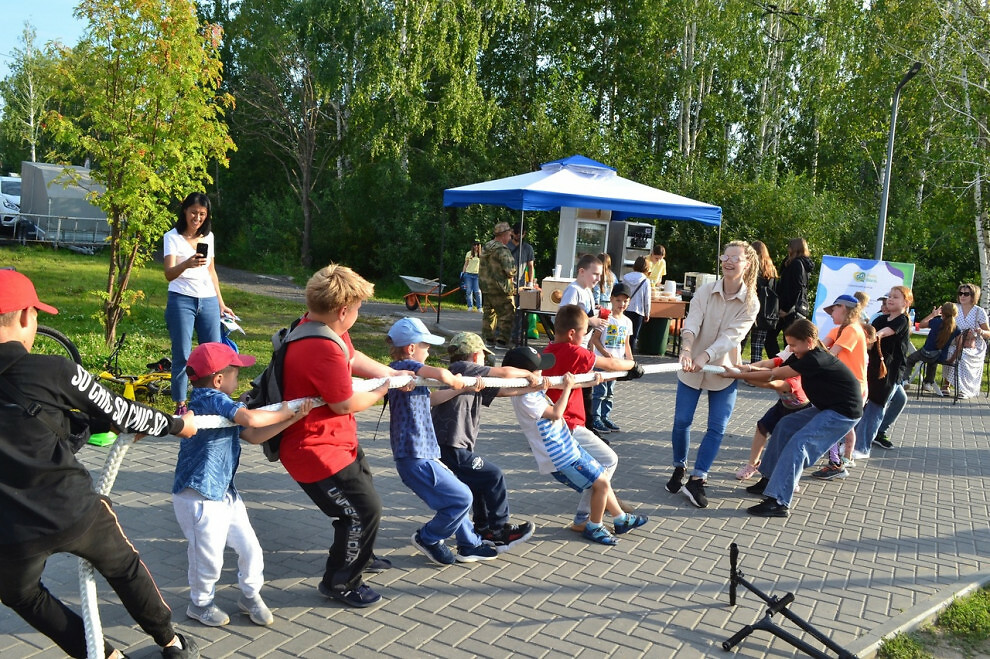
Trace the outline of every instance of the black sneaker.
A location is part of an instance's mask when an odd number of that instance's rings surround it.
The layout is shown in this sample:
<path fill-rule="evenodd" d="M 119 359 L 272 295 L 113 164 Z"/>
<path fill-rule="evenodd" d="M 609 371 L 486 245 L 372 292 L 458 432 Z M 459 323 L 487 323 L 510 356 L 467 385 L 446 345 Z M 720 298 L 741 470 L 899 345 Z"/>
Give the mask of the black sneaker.
<path fill-rule="evenodd" d="M 771 497 L 768 497 L 760 503 L 747 509 L 747 512 L 751 515 L 763 517 L 787 517 L 789 513 L 788 506 L 778 503 L 777 500 Z"/>
<path fill-rule="evenodd" d="M 885 449 L 889 450 L 895 448 L 893 444 L 888 438 L 886 434 L 882 434 L 876 436 L 873 440 L 873 444 Z"/>
<path fill-rule="evenodd" d="M 478 533 L 486 543 L 490 543 L 500 553 L 507 551 L 518 544 L 524 542 L 532 537 L 536 527 L 531 522 L 525 522 L 521 524 L 507 524 L 496 531 L 487 530 L 483 533 Z"/>
<path fill-rule="evenodd" d="M 176 635 L 182 647 L 172 646 L 161 648 L 162 656 L 166 659 L 197 659 L 201 656 L 198 645 L 194 639 L 177 633 Z"/>
<path fill-rule="evenodd" d="M 678 493 L 681 489 L 683 484 L 683 480 L 685 473 L 685 467 L 675 467 L 673 475 L 668 482 L 665 487 L 668 492 L 674 494 Z"/>
<path fill-rule="evenodd" d="M 380 573 L 393 567 L 390 560 L 378 557 L 373 555 L 371 561 L 363 570 L 364 573 Z"/>
<path fill-rule="evenodd" d="M 321 581 L 318 585 L 318 591 L 325 597 L 336 600 L 347 605 L 357 608 L 366 608 L 377 604 L 382 600 L 382 596 L 363 583 L 354 589 L 343 591 L 333 589 L 327 586 Z"/>
<path fill-rule="evenodd" d="M 769 480 L 767 477 L 761 477 L 761 479 L 756 483 L 752 485 L 745 488 L 747 493 L 758 495 L 763 495 L 765 489 L 768 484 Z"/>
<path fill-rule="evenodd" d="M 695 479 L 693 478 L 688 480 L 686 484 L 681 487 L 681 493 L 685 495 L 692 504 L 699 508 L 706 508 L 708 505 L 708 500 L 705 491 L 704 482 L 701 478 Z"/>

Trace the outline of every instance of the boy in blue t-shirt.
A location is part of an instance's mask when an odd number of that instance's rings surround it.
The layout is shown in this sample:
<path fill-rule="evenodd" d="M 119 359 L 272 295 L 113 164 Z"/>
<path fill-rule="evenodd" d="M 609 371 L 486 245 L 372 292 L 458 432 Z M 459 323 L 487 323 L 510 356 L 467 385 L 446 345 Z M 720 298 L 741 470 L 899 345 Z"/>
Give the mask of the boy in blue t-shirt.
<path fill-rule="evenodd" d="M 437 514 L 413 535 L 411 542 L 434 562 L 441 565 L 494 559 L 499 555 L 495 548 L 486 544 L 475 531 L 470 518 L 473 502 L 470 488 L 456 477 L 440 460 L 440 451 L 431 416 L 429 388 L 422 386 L 389 390 L 390 420 L 390 443 L 397 471 L 402 481 Z M 412 371 L 421 377 L 438 380 L 456 390 L 464 388 L 463 380 L 446 369 L 425 365 L 430 345 L 441 345 L 445 339 L 430 333 L 420 319 L 402 318 L 389 329 L 387 340 L 393 361 L 390 365 L 393 369 Z M 443 541 L 453 534 L 456 538 L 458 552 L 456 558 Z"/>
<path fill-rule="evenodd" d="M 254 356 L 238 354 L 225 344 L 208 342 L 198 345 L 189 356 L 186 371 L 194 387 L 188 406 L 198 415 L 219 415 L 239 425 L 216 429 L 201 429 L 193 437 L 181 440 L 172 492 L 176 518 L 188 543 L 188 576 L 191 602 L 187 609 L 187 616 L 209 626 L 221 626 L 229 623 L 229 616 L 214 603 L 215 587 L 222 570 L 225 545 L 232 547 L 238 554 L 238 577 L 241 594 L 237 605 L 255 624 L 268 626 L 274 622 L 273 616 L 259 594 L 263 581 L 263 555 L 243 502 L 233 483 L 240 456 L 240 439 L 256 444 L 266 441 L 307 414 L 313 405 L 309 400 L 293 413 L 285 402 L 278 411 L 250 410 L 230 397 L 237 387 L 239 367 L 254 365 Z"/>

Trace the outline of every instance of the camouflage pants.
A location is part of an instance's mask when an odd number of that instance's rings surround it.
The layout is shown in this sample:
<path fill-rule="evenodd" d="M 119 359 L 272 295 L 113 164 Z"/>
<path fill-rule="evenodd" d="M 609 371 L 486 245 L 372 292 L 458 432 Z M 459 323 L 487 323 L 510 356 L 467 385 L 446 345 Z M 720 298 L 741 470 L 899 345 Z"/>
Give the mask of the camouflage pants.
<path fill-rule="evenodd" d="M 483 294 L 483 312 L 481 337 L 487 344 L 495 341 L 507 345 L 512 345 L 512 329 L 515 312 L 515 304 L 513 298 L 500 291 L 493 291 Z"/>

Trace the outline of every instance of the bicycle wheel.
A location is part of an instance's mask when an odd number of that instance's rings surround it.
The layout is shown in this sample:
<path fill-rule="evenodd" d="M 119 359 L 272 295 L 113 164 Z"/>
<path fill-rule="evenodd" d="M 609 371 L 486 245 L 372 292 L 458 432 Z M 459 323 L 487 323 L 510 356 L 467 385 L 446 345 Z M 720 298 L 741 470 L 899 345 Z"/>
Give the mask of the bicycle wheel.
<path fill-rule="evenodd" d="M 80 354 L 77 348 L 69 338 L 61 332 L 53 328 L 42 325 L 38 325 L 35 341 L 32 349 L 32 353 L 39 354 L 58 355 L 63 356 L 81 365 L 82 362 Z"/>

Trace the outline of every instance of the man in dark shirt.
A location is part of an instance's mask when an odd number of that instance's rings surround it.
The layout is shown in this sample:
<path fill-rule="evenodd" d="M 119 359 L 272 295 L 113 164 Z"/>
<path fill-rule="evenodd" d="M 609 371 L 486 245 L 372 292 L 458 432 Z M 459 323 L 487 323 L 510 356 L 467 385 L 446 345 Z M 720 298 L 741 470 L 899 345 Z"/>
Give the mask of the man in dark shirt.
<path fill-rule="evenodd" d="M 123 398 L 100 386 L 86 370 L 63 357 L 29 354 L 36 336 L 38 311 L 58 313 L 54 307 L 41 303 L 29 278 L 11 270 L 0 270 L 0 529 L 0 600 L 36 629 L 52 639 L 70 657 L 88 657 L 83 620 L 45 588 L 40 580 L 48 557 L 64 551 L 88 560 L 107 580 L 137 623 L 156 640 L 166 658 L 200 657 L 194 639 L 177 634 L 171 624 L 171 612 L 136 550 L 122 531 L 109 500 L 96 494 L 88 470 L 76 460 L 70 438 L 69 410 L 77 410 L 92 419 L 103 419 L 123 431 L 163 436 L 171 433 L 184 438 L 196 434 L 192 412 L 178 419 Z M 124 657 L 120 652 L 104 644 L 105 657 Z"/>

